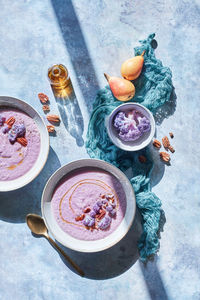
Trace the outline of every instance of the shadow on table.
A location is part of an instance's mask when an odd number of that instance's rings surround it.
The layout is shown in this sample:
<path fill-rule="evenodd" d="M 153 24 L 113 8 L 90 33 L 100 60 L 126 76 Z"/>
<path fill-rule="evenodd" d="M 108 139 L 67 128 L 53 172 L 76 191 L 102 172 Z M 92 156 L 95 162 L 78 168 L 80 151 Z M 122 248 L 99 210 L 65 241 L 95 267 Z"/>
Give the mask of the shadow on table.
<path fill-rule="evenodd" d="M 29 184 L 22 188 L 18 190 L 12 191 L 10 192 L 0 193 L 0 219 L 7 222 L 17 223 L 21 223 L 25 222 L 25 218 L 28 213 L 32 213 L 41 214 L 41 198 L 44 186 L 45 186 L 47 179 L 51 176 L 53 172 L 61 166 L 60 162 L 56 154 L 52 148 L 50 148 L 48 159 L 46 164 L 39 176 L 33 181 Z"/>
<path fill-rule="evenodd" d="M 177 101 L 176 102 L 177 97 L 175 92 L 175 88 L 173 87 L 169 101 L 168 101 L 163 105 L 161 107 L 157 109 L 156 113 L 154 115 L 155 121 L 157 125 L 161 125 L 164 119 L 169 117 L 169 116 L 173 115 L 176 109 Z"/>
<path fill-rule="evenodd" d="M 149 295 L 152 300 L 168 300 L 169 298 L 166 292 L 160 273 L 157 266 L 157 256 L 155 256 L 153 261 L 149 261 L 148 263 L 144 264 L 141 262 L 140 261 L 140 265 L 145 281 L 145 283 L 147 287 Z"/>
<path fill-rule="evenodd" d="M 164 175 L 165 169 L 166 164 L 160 159 L 159 150 L 157 149 L 151 144 L 149 147 L 151 153 L 153 164 L 154 164 L 153 169 L 151 173 L 150 179 L 151 187 L 153 187 L 157 185 L 160 182 Z"/>
<path fill-rule="evenodd" d="M 85 102 L 89 111 L 91 111 L 92 107 L 92 101 L 96 95 L 97 90 L 99 90 L 99 85 L 96 76 L 94 68 L 86 43 L 81 27 L 74 8 L 71 0 L 51 0 L 52 6 L 54 10 L 66 47 L 77 78 L 78 83 L 82 92 Z"/>
<path fill-rule="evenodd" d="M 77 99 L 73 88 L 71 82 L 70 82 L 69 86 L 59 91 L 52 88 L 54 95 L 60 114 L 63 123 L 66 129 L 70 135 L 74 138 L 75 138 L 77 146 L 81 147 L 84 145 L 84 141 L 82 135 L 83 135 L 84 127 L 84 123 L 83 118 Z"/>
<path fill-rule="evenodd" d="M 94 253 L 83 253 L 74 251 L 63 246 L 59 244 L 68 255 L 77 263 L 84 272 L 86 278 L 101 280 L 112 278 L 118 276 L 123 273 L 127 270 L 138 260 L 139 256 L 138 252 L 137 243 L 139 239 L 142 232 L 141 222 L 139 213 L 137 212 L 134 222 L 126 236 L 118 243 L 114 246 L 106 250 L 100 252 Z M 76 272 L 62 256 L 61 258 L 66 265 L 68 267 L 74 272 Z"/>

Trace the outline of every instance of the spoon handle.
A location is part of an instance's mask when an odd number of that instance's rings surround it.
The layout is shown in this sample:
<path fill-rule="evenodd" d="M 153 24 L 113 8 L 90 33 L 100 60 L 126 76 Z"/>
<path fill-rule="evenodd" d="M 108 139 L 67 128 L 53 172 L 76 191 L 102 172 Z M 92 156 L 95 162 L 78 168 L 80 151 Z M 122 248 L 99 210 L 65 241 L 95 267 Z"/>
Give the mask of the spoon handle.
<path fill-rule="evenodd" d="M 52 239 L 51 238 L 50 236 L 47 236 L 47 238 L 52 245 L 61 253 L 64 257 L 74 268 L 82 277 L 84 277 L 84 273 L 71 259 L 62 249 L 62 248 L 59 247 L 56 242 Z"/>

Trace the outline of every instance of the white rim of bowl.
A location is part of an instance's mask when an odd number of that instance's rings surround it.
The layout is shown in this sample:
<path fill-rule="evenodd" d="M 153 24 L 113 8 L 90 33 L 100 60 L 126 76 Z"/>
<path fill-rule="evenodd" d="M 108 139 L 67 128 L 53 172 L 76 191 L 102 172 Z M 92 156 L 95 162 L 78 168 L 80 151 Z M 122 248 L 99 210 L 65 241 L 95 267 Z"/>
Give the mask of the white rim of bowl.
<path fill-rule="evenodd" d="M 156 128 L 155 124 L 155 120 L 151 111 L 144 106 L 140 104 L 132 102 L 130 103 L 125 103 L 118 106 L 108 115 L 106 122 L 107 132 L 110 139 L 115 146 L 120 149 L 125 151 L 132 152 L 138 151 L 143 149 L 147 146 L 149 145 L 155 134 L 155 130 Z M 138 146 L 132 146 L 136 148 L 137 149 L 126 149 L 122 147 L 121 147 L 113 140 L 111 132 L 112 131 L 110 119 L 113 118 L 116 112 L 117 111 L 118 111 L 120 107 L 129 106 L 134 106 L 138 106 L 144 109 L 150 115 L 151 121 L 151 132 L 147 140 L 143 144 L 140 148 L 139 144 Z"/>
<path fill-rule="evenodd" d="M 1 100 L 8 98 L 12 99 L 15 101 L 19 102 L 23 105 L 24 104 L 28 106 L 38 115 L 42 122 L 46 131 L 47 137 L 48 135 L 48 150 L 46 153 L 45 158 L 43 162 L 43 163 L 37 173 L 34 174 L 29 180 L 25 180 L 22 184 L 17 187 L 11 187 L 4 190 L 0 190 L 0 192 L 7 192 L 19 189 L 25 186 L 34 180 L 40 173 L 44 167 L 47 161 L 49 153 L 50 147 L 50 140 L 48 131 L 45 123 L 41 115 L 37 112 L 33 106 L 26 102 L 20 99 L 14 97 L 6 96 L 0 96 L 0 104 L 1 102 Z M 17 105 L 15 106 L 13 106 L 9 104 L 7 106 L 5 105 L 4 107 L 10 107 L 18 109 L 22 111 L 28 115 L 30 116 L 27 112 L 20 108 L 19 109 Z M 12 182 L 14 180 L 12 180 L 8 182 Z M 3 182 L 2 180 L 1 182 Z M 1 108 L 1 105 L 0 106 Z"/>
<path fill-rule="evenodd" d="M 110 248 L 115 245 L 121 240 L 122 240 L 129 230 L 132 225 L 135 218 L 136 212 L 136 199 L 134 190 L 127 176 L 118 168 L 110 163 L 107 162 L 103 160 L 90 158 L 84 158 L 86 159 L 82 159 L 74 160 L 63 166 L 62 166 L 53 173 L 48 180 L 45 186 L 42 194 L 41 203 L 41 208 L 42 216 L 44 220 L 45 224 L 49 231 L 56 240 L 64 246 L 68 248 L 79 252 L 92 253 L 99 252 Z M 123 234 L 109 245 L 100 247 L 96 250 L 90 249 L 77 249 L 77 247 L 74 247 L 67 243 L 63 243 L 59 237 L 54 233 L 56 232 L 53 233 L 44 212 L 45 208 L 44 207 L 45 202 L 44 201 L 44 196 L 46 192 L 47 187 L 53 179 L 55 175 L 59 172 L 65 167 L 78 162 L 82 162 L 84 161 L 89 162 L 87 161 L 99 162 L 103 165 L 107 164 L 106 165 L 115 169 L 119 172 L 121 176 L 125 179 L 129 186 L 132 193 L 133 205 L 133 209 L 134 209 L 132 217 L 130 222 Z M 54 191 L 57 185 L 62 178 L 68 174 L 63 174 L 65 175 L 61 176 L 54 186 L 53 191 Z M 96 168 L 98 168 L 104 170 L 103 167 L 101 167 L 97 166 Z M 81 240 L 74 238 L 77 242 L 83 240 Z M 114 176 L 116 175 L 111 172 L 109 173 Z M 93 242 L 91 241 L 84 241 L 88 243 Z M 90 165 L 87 167 L 95 167 L 95 166 L 90 166 Z M 118 227 L 113 231 L 114 232 L 116 231 Z M 69 234 L 65 233 L 65 234 L 70 236 Z M 103 241 L 104 237 L 103 239 L 99 239 Z M 126 216 L 126 211 L 125 214 Z M 64 232 L 62 229 L 61 230 Z"/>

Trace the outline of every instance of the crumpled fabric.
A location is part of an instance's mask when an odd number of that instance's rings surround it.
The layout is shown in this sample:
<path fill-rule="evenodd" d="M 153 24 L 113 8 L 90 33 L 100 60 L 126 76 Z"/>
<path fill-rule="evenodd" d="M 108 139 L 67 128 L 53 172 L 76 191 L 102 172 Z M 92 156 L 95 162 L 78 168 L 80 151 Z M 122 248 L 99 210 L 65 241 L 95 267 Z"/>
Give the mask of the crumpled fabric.
<path fill-rule="evenodd" d="M 93 111 L 90 118 L 86 141 L 86 148 L 88 153 L 91 158 L 97 158 L 109 162 L 119 168 L 124 172 L 131 168 L 132 172 L 132 177 L 130 181 L 135 192 L 137 206 L 142 217 L 143 232 L 138 243 L 138 247 L 140 255 L 140 259 L 144 262 L 149 257 L 155 254 L 159 248 L 159 226 L 161 214 L 161 200 L 151 191 L 150 182 L 151 172 L 154 164 L 151 157 L 148 147 L 138 152 L 127 152 L 120 149 L 113 145 L 108 136 L 104 121 L 116 106 L 123 104 L 113 96 L 109 86 L 103 89 L 98 91 L 96 98 L 93 105 Z M 163 66 L 161 61 L 157 59 L 154 54 L 154 49 L 150 46 L 155 34 L 152 34 L 145 40 L 140 41 L 141 46 L 134 48 L 135 55 L 140 55 L 145 49 L 144 60 L 144 64 L 142 72 L 139 78 L 134 81 L 136 89 L 135 97 L 130 102 L 137 102 L 145 106 L 154 114 L 158 107 L 162 106 L 167 101 L 169 101 L 172 90 L 172 74 L 169 68 Z M 147 156 L 147 162 L 143 164 L 139 162 L 138 157 L 140 154 Z"/>

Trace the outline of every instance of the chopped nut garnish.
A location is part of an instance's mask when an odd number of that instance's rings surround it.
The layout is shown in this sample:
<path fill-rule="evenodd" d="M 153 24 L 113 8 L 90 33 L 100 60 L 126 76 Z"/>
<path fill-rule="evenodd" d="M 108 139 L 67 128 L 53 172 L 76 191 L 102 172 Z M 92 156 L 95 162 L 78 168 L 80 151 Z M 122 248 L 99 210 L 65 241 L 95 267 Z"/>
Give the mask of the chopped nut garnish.
<path fill-rule="evenodd" d="M 48 96 L 43 93 L 39 93 L 38 96 L 38 97 L 41 102 L 41 103 L 46 104 L 49 100 Z"/>
<path fill-rule="evenodd" d="M 99 221 L 100 220 L 105 216 L 106 212 L 105 210 L 100 211 L 102 212 L 95 218 Z"/>
<path fill-rule="evenodd" d="M 145 163 L 147 160 L 148 159 L 144 156 L 142 155 L 141 154 L 138 158 L 141 163 Z"/>
<path fill-rule="evenodd" d="M 170 144 L 169 140 L 167 136 L 166 136 L 162 138 L 162 142 L 165 149 L 168 150 L 170 146 Z"/>
<path fill-rule="evenodd" d="M 26 147 L 28 143 L 27 139 L 23 137 L 20 137 L 15 140 L 23 146 Z"/>
<path fill-rule="evenodd" d="M 83 212 L 85 213 L 89 213 L 91 210 L 89 207 L 87 208 L 85 208 Z"/>
<path fill-rule="evenodd" d="M 47 129 L 49 133 L 51 133 L 55 132 L 55 127 L 52 125 L 47 125 Z"/>
<path fill-rule="evenodd" d="M 60 122 L 60 119 L 58 115 L 49 115 L 48 114 L 47 119 L 49 122 L 58 123 Z"/>
<path fill-rule="evenodd" d="M 171 138 L 174 138 L 174 135 L 171 131 L 169 134 Z"/>
<path fill-rule="evenodd" d="M 165 162 L 169 162 L 170 160 L 170 155 L 168 153 L 164 152 L 160 152 L 160 156 L 163 161 Z"/>
<path fill-rule="evenodd" d="M 161 145 L 160 140 L 159 142 L 156 138 L 153 143 L 153 146 L 158 149 L 162 148 L 161 147 Z"/>
<path fill-rule="evenodd" d="M 77 221 L 82 221 L 85 217 L 85 215 L 83 214 L 78 216 L 74 219 Z"/>
<path fill-rule="evenodd" d="M 50 111 L 50 109 L 49 105 L 43 105 L 43 107 L 42 107 L 44 112 Z"/>
<path fill-rule="evenodd" d="M 14 117 L 10 117 L 5 123 L 7 124 L 10 129 L 15 122 L 15 118 Z"/>

